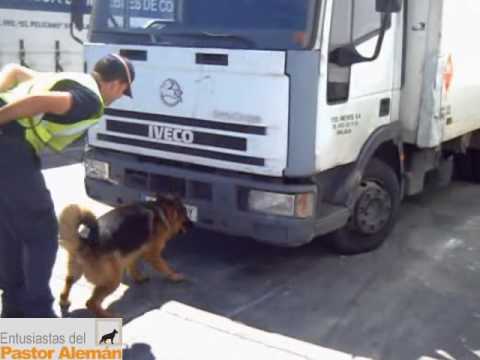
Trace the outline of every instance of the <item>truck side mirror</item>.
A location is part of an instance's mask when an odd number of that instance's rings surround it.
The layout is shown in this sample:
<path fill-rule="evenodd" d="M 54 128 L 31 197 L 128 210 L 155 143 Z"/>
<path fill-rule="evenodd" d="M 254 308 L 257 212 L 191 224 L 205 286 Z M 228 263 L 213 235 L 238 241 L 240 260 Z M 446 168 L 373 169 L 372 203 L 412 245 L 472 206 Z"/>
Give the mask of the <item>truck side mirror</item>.
<path fill-rule="evenodd" d="M 372 61 L 376 60 L 380 54 L 385 34 L 387 30 L 391 23 L 391 14 L 382 14 L 381 26 L 379 30 L 378 38 L 376 46 L 373 55 L 369 57 L 366 57 L 360 54 L 356 49 L 356 44 L 352 43 L 338 48 L 330 52 L 329 57 L 329 61 L 339 66 L 344 67 L 350 66 L 354 64 L 363 62 Z"/>
<path fill-rule="evenodd" d="M 402 5 L 402 0 L 376 0 L 376 11 L 382 13 L 388 14 L 397 13 L 401 11 Z"/>
<path fill-rule="evenodd" d="M 329 55 L 329 61 L 339 66 L 343 67 L 347 67 L 352 65 L 358 63 L 366 61 L 364 57 L 358 53 L 353 44 L 348 44 L 350 45 L 343 46 L 332 51 Z"/>
<path fill-rule="evenodd" d="M 86 8 L 86 0 L 71 0 L 71 7 L 70 11 L 71 15 L 71 22 L 75 27 L 78 31 L 82 31 L 84 28 L 84 15 Z"/>

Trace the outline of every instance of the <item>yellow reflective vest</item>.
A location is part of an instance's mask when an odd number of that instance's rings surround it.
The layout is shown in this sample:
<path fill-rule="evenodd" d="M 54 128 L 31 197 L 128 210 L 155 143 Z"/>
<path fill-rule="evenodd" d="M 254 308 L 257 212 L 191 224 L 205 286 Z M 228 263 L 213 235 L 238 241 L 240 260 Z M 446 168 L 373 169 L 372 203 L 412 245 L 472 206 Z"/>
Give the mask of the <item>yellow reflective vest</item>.
<path fill-rule="evenodd" d="M 25 138 L 39 154 L 46 146 L 57 152 L 61 151 L 84 134 L 90 127 L 98 122 L 103 114 L 104 110 L 104 104 L 96 81 L 90 74 L 61 72 L 61 73 L 44 73 L 40 74 L 33 79 L 22 83 L 10 90 L 0 94 L 0 98 L 7 103 L 10 103 L 28 95 L 45 93 L 53 89 L 55 85 L 62 81 L 68 80 L 77 82 L 94 92 L 99 98 L 101 105 L 99 112 L 95 114 L 91 118 L 67 124 L 61 124 L 48 120 L 44 114 L 30 118 L 17 119 L 18 123 L 25 128 Z"/>

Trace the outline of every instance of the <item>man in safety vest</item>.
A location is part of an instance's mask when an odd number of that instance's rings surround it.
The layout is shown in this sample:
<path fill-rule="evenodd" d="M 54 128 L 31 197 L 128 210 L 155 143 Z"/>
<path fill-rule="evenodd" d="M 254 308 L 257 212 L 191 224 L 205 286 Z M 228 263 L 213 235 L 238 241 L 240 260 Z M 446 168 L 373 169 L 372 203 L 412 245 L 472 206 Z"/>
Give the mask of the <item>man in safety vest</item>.
<path fill-rule="evenodd" d="M 2 317 L 54 317 L 53 298 L 49 283 L 58 247 L 57 235 L 58 227 L 52 200 L 42 175 L 39 155 L 46 147 L 59 152 L 86 133 L 87 129 L 98 122 L 103 114 L 104 108 L 124 95 L 132 97 L 131 86 L 134 76 L 134 68 L 127 59 L 116 54 L 109 54 L 97 62 L 91 74 L 75 73 L 41 73 L 16 65 L 7 65 L 0 74 L 0 288 L 2 292 Z"/>

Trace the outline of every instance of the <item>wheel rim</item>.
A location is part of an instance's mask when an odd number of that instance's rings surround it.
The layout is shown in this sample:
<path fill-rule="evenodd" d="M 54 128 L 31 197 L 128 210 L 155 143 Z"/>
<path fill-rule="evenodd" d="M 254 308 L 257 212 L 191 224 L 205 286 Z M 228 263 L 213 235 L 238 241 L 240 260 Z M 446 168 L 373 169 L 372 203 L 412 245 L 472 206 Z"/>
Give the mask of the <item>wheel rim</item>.
<path fill-rule="evenodd" d="M 392 213 L 392 199 L 388 191 L 379 184 L 370 180 L 363 181 L 360 187 L 361 191 L 355 207 L 354 218 L 355 227 L 362 233 L 370 235 L 380 232 L 387 225 Z"/>

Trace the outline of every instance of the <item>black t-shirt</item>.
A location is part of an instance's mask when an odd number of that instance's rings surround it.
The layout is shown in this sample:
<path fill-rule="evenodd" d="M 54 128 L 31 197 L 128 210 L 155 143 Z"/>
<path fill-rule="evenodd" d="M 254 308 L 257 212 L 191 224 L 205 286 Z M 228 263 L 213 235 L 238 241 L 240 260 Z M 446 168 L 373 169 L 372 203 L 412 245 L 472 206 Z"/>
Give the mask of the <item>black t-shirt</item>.
<path fill-rule="evenodd" d="M 67 113 L 62 115 L 50 114 L 45 114 L 44 119 L 63 124 L 71 124 L 80 121 L 89 119 L 96 114 L 98 114 L 101 108 L 101 102 L 97 94 L 96 94 L 91 90 L 75 81 L 69 80 L 62 80 L 53 87 L 51 91 L 60 91 L 69 92 L 72 96 L 73 101 L 71 108 Z"/>

